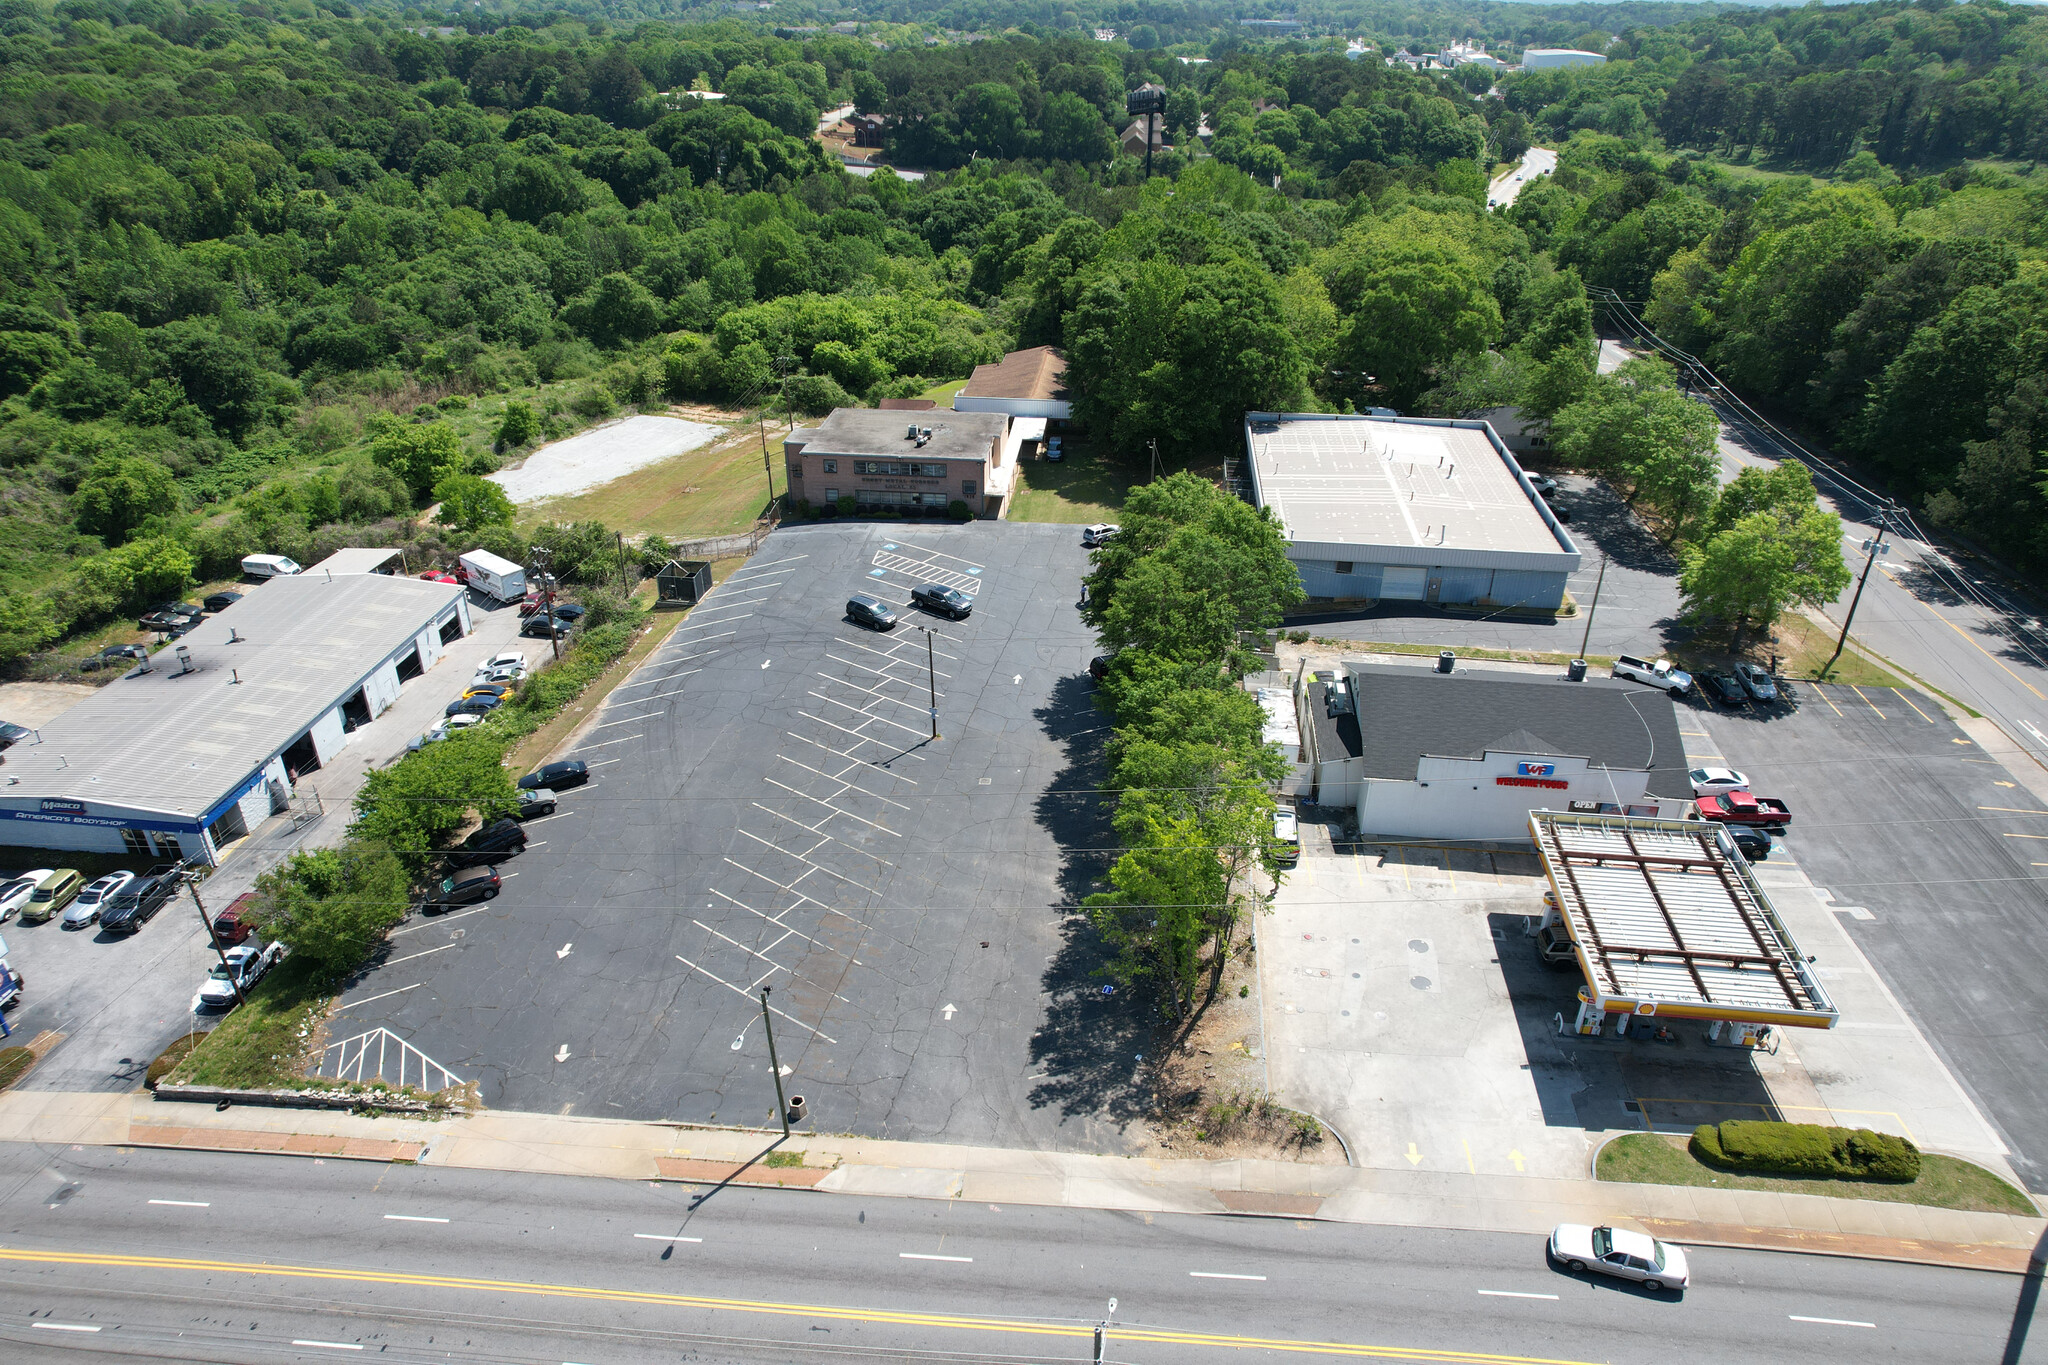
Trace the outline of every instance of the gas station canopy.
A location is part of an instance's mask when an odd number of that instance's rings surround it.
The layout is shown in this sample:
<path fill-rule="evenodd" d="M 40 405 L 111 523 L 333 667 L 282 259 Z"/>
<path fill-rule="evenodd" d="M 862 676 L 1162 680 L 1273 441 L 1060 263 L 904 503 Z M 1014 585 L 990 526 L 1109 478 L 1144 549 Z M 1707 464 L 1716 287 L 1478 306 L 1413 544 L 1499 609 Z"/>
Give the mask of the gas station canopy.
<path fill-rule="evenodd" d="M 1532 811 L 1531 833 L 1588 986 L 1582 997 L 1602 1012 L 1832 1029 L 1840 1014 L 1725 830 L 1714 823 Z"/>

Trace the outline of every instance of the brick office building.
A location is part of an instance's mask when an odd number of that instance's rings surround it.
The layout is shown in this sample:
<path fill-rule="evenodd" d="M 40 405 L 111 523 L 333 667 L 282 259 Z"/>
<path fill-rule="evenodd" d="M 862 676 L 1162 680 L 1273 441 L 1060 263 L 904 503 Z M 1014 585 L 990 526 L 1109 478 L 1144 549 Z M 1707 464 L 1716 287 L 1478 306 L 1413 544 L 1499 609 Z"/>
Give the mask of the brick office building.
<path fill-rule="evenodd" d="M 999 516 L 1016 466 L 1017 440 L 1004 413 L 919 412 L 840 408 L 814 428 L 796 429 L 783 442 L 791 498 L 821 507 L 851 495 L 857 507 L 940 513 L 953 501 L 965 502 L 975 516 Z"/>

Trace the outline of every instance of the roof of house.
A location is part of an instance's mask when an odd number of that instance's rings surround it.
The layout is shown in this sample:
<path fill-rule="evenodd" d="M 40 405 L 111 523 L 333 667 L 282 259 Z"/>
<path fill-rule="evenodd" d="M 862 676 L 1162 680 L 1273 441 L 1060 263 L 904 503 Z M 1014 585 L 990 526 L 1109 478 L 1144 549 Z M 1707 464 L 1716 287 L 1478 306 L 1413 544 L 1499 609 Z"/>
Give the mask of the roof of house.
<path fill-rule="evenodd" d="M 306 568 L 307 573 L 362 574 L 377 572 L 401 556 L 401 551 L 394 548 L 378 549 L 354 547 L 347 547 L 337 550 L 324 559 Z"/>
<path fill-rule="evenodd" d="M 879 410 L 890 411 L 924 411 L 935 410 L 938 405 L 934 400 L 923 398 L 888 398 L 880 401 L 878 405 Z"/>
<path fill-rule="evenodd" d="M 1067 362 L 1063 354 L 1048 345 L 1009 353 L 999 362 L 977 366 L 966 385 L 958 392 L 960 397 L 1047 400 L 1063 399 L 1067 396 L 1063 381 Z"/>
<path fill-rule="evenodd" d="M 464 593 L 458 585 L 368 573 L 306 573 L 269 579 L 150 659 L 150 671 L 125 675 L 41 727 L 41 743 L 9 749 L 0 801 L 58 797 L 195 819 L 235 792 L 258 765 L 289 744 Z M 181 671 L 179 651 L 189 654 L 191 671 Z"/>
<path fill-rule="evenodd" d="M 1482 422 L 1343 415 L 1253 413 L 1247 417 L 1247 443 L 1258 500 L 1280 517 L 1290 540 L 1320 544 L 1577 556 L 1577 552 L 1513 459 Z"/>
<path fill-rule="evenodd" d="M 832 411 L 809 435 L 804 453 L 930 460 L 949 459 L 989 459 L 996 444 L 1007 434 L 1006 414 L 947 411 L 911 424 L 898 412 L 870 409 L 839 408 Z M 906 434 L 912 424 L 932 432 L 930 440 L 920 446 Z"/>
<path fill-rule="evenodd" d="M 1686 757 L 1671 700 L 1665 693 L 1619 680 L 1591 678 L 1575 683 L 1556 677 L 1499 671 L 1459 671 L 1444 675 L 1422 666 L 1346 663 L 1357 707 L 1357 725 L 1343 728 L 1345 747 L 1364 759 L 1367 778 L 1411 781 L 1423 757 L 1478 758 L 1488 751 L 1548 757 L 1578 757 L 1597 767 L 1649 772 L 1648 794 L 1675 799 L 1691 796 Z"/>

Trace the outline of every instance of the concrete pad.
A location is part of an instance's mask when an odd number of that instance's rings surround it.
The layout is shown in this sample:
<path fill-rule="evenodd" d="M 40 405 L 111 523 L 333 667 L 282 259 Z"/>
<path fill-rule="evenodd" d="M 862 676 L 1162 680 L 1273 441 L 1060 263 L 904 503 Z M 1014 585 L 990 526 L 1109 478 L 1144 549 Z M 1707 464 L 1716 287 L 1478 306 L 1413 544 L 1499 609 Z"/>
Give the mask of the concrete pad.
<path fill-rule="evenodd" d="M 721 427 L 664 416 L 635 415 L 538 448 L 518 467 L 489 475 L 516 505 L 588 491 L 646 466 L 700 448 L 723 433 Z"/>
<path fill-rule="evenodd" d="M 1065 1192 L 1065 1180 L 1061 1176 L 1029 1173 L 970 1170 L 964 1173 L 960 1197 L 977 1202 L 1005 1204 L 1060 1206 Z"/>

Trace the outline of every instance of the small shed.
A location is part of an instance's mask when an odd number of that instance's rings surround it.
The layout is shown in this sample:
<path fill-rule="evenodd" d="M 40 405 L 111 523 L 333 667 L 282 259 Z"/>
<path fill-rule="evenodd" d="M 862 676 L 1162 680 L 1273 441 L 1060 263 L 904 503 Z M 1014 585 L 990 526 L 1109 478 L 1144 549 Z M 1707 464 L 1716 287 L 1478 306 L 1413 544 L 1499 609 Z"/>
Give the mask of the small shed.
<path fill-rule="evenodd" d="M 655 575 L 658 599 L 664 603 L 694 604 L 709 592 L 712 586 L 711 564 L 707 561 L 687 561 L 671 560 Z"/>

